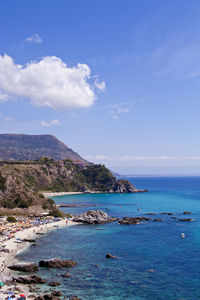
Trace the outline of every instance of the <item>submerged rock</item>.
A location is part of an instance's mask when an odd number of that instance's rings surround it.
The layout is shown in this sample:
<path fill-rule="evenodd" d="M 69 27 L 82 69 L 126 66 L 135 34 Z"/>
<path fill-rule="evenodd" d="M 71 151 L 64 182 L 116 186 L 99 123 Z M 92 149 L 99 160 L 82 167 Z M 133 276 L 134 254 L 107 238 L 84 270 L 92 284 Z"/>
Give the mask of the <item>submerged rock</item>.
<path fill-rule="evenodd" d="M 65 267 L 67 268 L 74 267 L 77 263 L 75 261 L 71 260 L 63 260 L 59 258 L 50 258 L 52 259 L 42 260 L 40 261 L 39 264 L 40 267 L 57 268 L 61 268 Z"/>
<path fill-rule="evenodd" d="M 65 278 L 67 278 L 71 277 L 71 274 L 70 273 L 66 273 L 64 274 L 58 275 Z"/>
<path fill-rule="evenodd" d="M 152 221 L 159 222 L 163 221 L 163 219 L 160 219 L 158 218 L 159 219 L 155 219 Z"/>
<path fill-rule="evenodd" d="M 82 300 L 82 299 L 75 295 L 75 296 L 70 297 L 69 300 Z"/>
<path fill-rule="evenodd" d="M 57 286 L 62 284 L 60 282 L 52 281 L 54 282 L 50 282 L 49 285 L 50 286 Z"/>
<path fill-rule="evenodd" d="M 143 222 L 144 221 L 151 221 L 151 218 L 143 217 L 123 217 L 123 219 L 122 219 L 117 223 L 124 225 L 139 224 Z"/>
<path fill-rule="evenodd" d="M 9 268 L 9 269 L 17 271 L 28 272 L 37 272 L 39 269 L 36 263 L 32 262 L 18 262 L 20 263 L 13 264 L 7 267 Z"/>
<path fill-rule="evenodd" d="M 185 211 L 185 212 L 182 213 L 184 214 L 191 214 L 193 213 L 189 211 Z"/>
<path fill-rule="evenodd" d="M 50 293 L 54 296 L 58 297 L 62 296 L 62 292 L 58 291 L 53 291 Z"/>
<path fill-rule="evenodd" d="M 179 221 L 181 221 L 190 222 L 194 220 L 190 218 L 187 218 L 183 219 L 179 219 Z"/>
<path fill-rule="evenodd" d="M 99 224 L 111 222 L 116 221 L 119 219 L 117 218 L 113 218 L 108 215 L 108 214 L 103 211 L 101 211 L 95 210 L 97 211 L 92 210 L 83 214 L 74 216 L 74 219 L 73 217 L 72 221 L 77 222 L 85 223 L 90 224 Z"/>

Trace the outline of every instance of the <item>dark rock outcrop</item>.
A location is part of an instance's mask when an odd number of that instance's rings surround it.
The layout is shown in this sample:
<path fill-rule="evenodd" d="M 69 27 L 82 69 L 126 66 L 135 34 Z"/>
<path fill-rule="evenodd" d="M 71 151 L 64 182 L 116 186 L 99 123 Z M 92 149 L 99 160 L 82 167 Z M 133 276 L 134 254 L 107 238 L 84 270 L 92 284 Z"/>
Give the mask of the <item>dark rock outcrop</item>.
<path fill-rule="evenodd" d="M 39 266 L 41 267 L 54 268 L 67 268 L 74 267 L 77 263 L 75 261 L 71 260 L 63 260 L 59 258 L 51 258 L 53 259 L 42 260 L 39 262 Z"/>
<path fill-rule="evenodd" d="M 73 217 L 72 221 L 77 222 L 85 223 L 90 224 L 99 224 L 111 222 L 116 221 L 119 219 L 117 218 L 113 218 L 108 215 L 108 214 L 103 211 L 101 211 L 95 210 L 97 211 L 91 210 L 93 211 L 89 211 L 83 214 L 74 216 L 74 219 Z"/>
<path fill-rule="evenodd" d="M 58 297 L 62 296 L 62 292 L 58 291 L 53 291 L 50 293 L 54 296 Z"/>
<path fill-rule="evenodd" d="M 151 221 L 151 218 L 143 217 L 123 217 L 123 219 L 122 219 L 117 223 L 124 225 L 139 224 L 143 222 L 144 221 Z"/>
<path fill-rule="evenodd" d="M 46 280 L 42 278 L 41 277 L 36 275 L 31 275 L 33 276 L 26 276 L 14 277 L 13 280 L 15 282 L 23 284 L 42 284 L 46 283 Z"/>
<path fill-rule="evenodd" d="M 33 299 L 35 300 L 58 300 L 57 296 L 55 296 L 52 294 L 44 294 L 46 295 L 36 297 L 36 298 Z"/>
<path fill-rule="evenodd" d="M 18 262 L 18 263 L 10 265 L 11 266 L 8 266 L 9 269 L 17 271 L 28 272 L 37 272 L 39 269 L 36 263 L 32 262 Z"/>
<path fill-rule="evenodd" d="M 163 221 L 163 219 L 156 218 L 158 219 L 155 219 L 152 221 L 159 222 Z"/>
<path fill-rule="evenodd" d="M 114 185 L 112 189 L 113 192 L 120 193 L 131 193 L 135 192 L 135 187 L 127 180 L 118 180 Z"/>
<path fill-rule="evenodd" d="M 67 278 L 71 277 L 71 274 L 70 273 L 67 273 L 59 275 L 62 277 Z"/>
<path fill-rule="evenodd" d="M 189 211 L 186 211 L 182 213 L 186 215 L 188 214 L 192 214 L 193 213 Z"/>

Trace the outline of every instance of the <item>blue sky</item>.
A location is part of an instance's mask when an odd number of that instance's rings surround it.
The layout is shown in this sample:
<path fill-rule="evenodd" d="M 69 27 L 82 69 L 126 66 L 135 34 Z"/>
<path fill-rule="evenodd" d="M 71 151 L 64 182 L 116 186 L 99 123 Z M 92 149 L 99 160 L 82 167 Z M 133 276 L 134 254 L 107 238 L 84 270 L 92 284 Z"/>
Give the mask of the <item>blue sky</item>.
<path fill-rule="evenodd" d="M 7 0 L 0 3 L 0 133 L 53 134 L 90 161 L 104 163 L 112 169 L 124 174 L 169 174 L 200 175 L 200 141 L 199 137 L 200 125 L 199 117 L 200 105 L 200 2 L 196 0 L 169 0 L 165 1 L 155 0 L 111 0 L 107 1 L 81 0 L 33 0 L 23 0 L 17 1 Z"/>

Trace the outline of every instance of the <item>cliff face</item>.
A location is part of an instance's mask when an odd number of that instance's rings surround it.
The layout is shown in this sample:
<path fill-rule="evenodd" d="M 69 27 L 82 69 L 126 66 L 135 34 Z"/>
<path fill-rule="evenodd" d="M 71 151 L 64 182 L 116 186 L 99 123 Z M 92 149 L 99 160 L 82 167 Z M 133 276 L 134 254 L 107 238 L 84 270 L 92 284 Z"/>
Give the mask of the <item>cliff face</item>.
<path fill-rule="evenodd" d="M 0 160 L 23 161 L 31 160 L 35 160 L 41 157 L 41 156 L 45 156 L 51 158 L 55 160 L 70 159 L 74 161 L 79 161 L 87 163 L 83 158 L 55 137 L 51 135 L 34 135 L 12 134 L 0 134 Z"/>
<path fill-rule="evenodd" d="M 134 192 L 135 190 L 134 186 L 125 180 L 117 180 L 105 166 L 99 165 L 90 165 L 84 166 L 75 164 L 67 160 L 60 161 L 56 162 L 47 158 L 43 158 L 38 161 L 30 162 L 17 162 L 13 163 L 3 162 L 0 163 L 0 206 L 11 208 L 18 207 L 25 208 L 38 205 L 45 209 L 52 208 L 52 201 L 44 198 L 41 192 L 47 191 L 60 192 L 70 192 L 74 191 L 91 192 L 99 191 L 106 192 Z"/>

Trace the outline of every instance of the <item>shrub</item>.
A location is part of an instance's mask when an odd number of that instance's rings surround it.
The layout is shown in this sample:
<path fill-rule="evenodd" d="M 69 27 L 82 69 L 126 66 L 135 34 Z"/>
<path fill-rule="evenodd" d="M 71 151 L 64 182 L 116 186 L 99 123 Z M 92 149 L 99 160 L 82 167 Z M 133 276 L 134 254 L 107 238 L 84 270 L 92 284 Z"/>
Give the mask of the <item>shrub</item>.
<path fill-rule="evenodd" d="M 6 178 L 2 176 L 1 171 L 0 174 L 0 190 L 5 191 L 6 189 Z"/>
<path fill-rule="evenodd" d="M 12 223 L 17 222 L 16 218 L 12 216 L 8 216 L 10 217 L 7 217 L 7 221 Z"/>
<path fill-rule="evenodd" d="M 63 213 L 58 209 L 56 208 L 52 210 L 49 212 L 50 215 L 56 218 L 63 218 Z"/>

